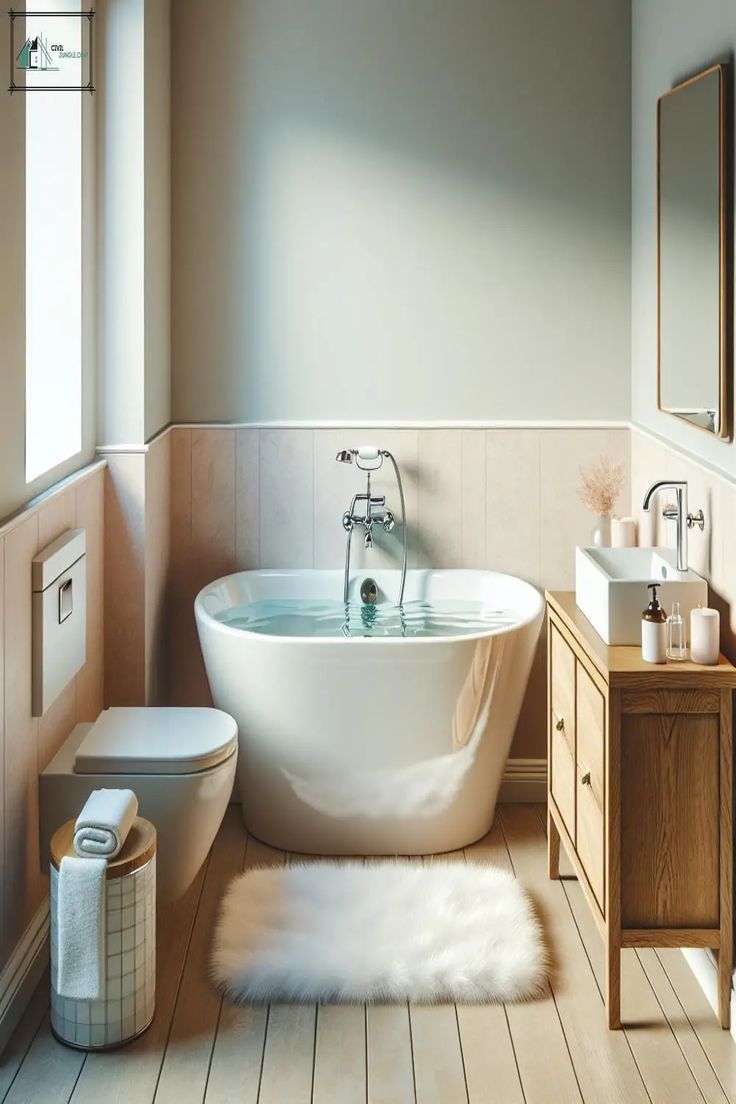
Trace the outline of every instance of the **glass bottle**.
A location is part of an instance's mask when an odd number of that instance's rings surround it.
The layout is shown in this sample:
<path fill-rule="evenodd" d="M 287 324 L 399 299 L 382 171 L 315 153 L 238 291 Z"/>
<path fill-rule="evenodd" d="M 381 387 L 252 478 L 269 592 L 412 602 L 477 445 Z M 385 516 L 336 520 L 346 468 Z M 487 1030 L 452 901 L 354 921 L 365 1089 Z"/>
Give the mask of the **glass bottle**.
<path fill-rule="evenodd" d="M 666 650 L 668 659 L 676 661 L 686 660 L 686 649 L 685 626 L 684 620 L 680 612 L 680 602 L 674 601 L 671 612 L 667 619 L 666 626 Z"/>

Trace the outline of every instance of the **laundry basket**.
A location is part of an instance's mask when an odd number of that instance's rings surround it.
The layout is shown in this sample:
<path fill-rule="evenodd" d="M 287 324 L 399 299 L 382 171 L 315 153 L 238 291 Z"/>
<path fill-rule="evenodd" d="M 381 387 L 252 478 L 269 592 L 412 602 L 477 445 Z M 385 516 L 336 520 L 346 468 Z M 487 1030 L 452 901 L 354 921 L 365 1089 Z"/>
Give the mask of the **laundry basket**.
<path fill-rule="evenodd" d="M 58 958 L 58 934 L 57 911 L 59 867 L 63 857 L 74 855 L 73 840 L 75 821 L 70 819 L 52 836 L 50 869 L 51 957 L 51 1027 L 56 1036 L 65 1043 L 81 1049 L 103 1049 L 120 1045 L 142 1033 L 151 1023 L 155 1009 L 155 912 L 156 890 L 156 830 L 148 820 L 138 817 L 133 824 L 121 852 L 108 862 L 106 880 L 106 952 L 107 974 L 105 1000 L 90 1001 L 64 998 L 56 992 L 56 970 Z"/>

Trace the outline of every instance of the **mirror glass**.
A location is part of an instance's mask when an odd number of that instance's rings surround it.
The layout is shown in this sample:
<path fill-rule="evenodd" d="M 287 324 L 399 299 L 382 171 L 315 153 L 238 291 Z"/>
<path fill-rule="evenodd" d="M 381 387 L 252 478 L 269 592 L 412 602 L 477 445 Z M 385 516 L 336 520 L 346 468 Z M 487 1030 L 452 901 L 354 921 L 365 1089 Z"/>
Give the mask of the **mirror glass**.
<path fill-rule="evenodd" d="M 724 120 L 724 67 L 718 64 L 661 96 L 658 103 L 658 375 L 660 408 L 721 437 L 728 436 L 726 409 L 725 245 L 723 126 Z"/>

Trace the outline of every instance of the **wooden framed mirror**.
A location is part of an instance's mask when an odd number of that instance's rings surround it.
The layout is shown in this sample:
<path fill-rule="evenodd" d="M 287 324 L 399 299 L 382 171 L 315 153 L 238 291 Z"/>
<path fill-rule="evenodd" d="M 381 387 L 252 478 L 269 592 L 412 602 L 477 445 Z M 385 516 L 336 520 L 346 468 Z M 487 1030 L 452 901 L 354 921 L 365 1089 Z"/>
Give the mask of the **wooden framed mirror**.
<path fill-rule="evenodd" d="M 727 66 L 717 63 L 659 96 L 657 116 L 657 242 L 658 408 L 721 438 L 729 437 L 728 396 L 728 356 L 729 350 L 726 179 L 726 96 Z"/>

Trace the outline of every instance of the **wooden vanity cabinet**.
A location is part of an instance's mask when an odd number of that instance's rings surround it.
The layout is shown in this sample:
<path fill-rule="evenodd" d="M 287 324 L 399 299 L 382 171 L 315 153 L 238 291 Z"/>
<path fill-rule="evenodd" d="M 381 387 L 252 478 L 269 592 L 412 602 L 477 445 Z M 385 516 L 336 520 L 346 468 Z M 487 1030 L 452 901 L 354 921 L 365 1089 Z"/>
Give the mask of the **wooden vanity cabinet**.
<path fill-rule="evenodd" d="M 705 667 L 688 662 L 654 665 L 643 662 L 639 647 L 607 647 L 576 606 L 573 593 L 548 593 L 548 839 L 549 877 L 559 878 L 559 848 L 562 841 L 605 944 L 607 963 L 606 1003 L 609 1028 L 620 1028 L 620 950 L 624 947 L 708 947 L 717 952 L 719 1021 L 728 1028 L 733 956 L 732 899 L 733 853 L 732 802 L 732 691 L 736 684 L 736 669 L 722 656 L 717 666 Z"/>

